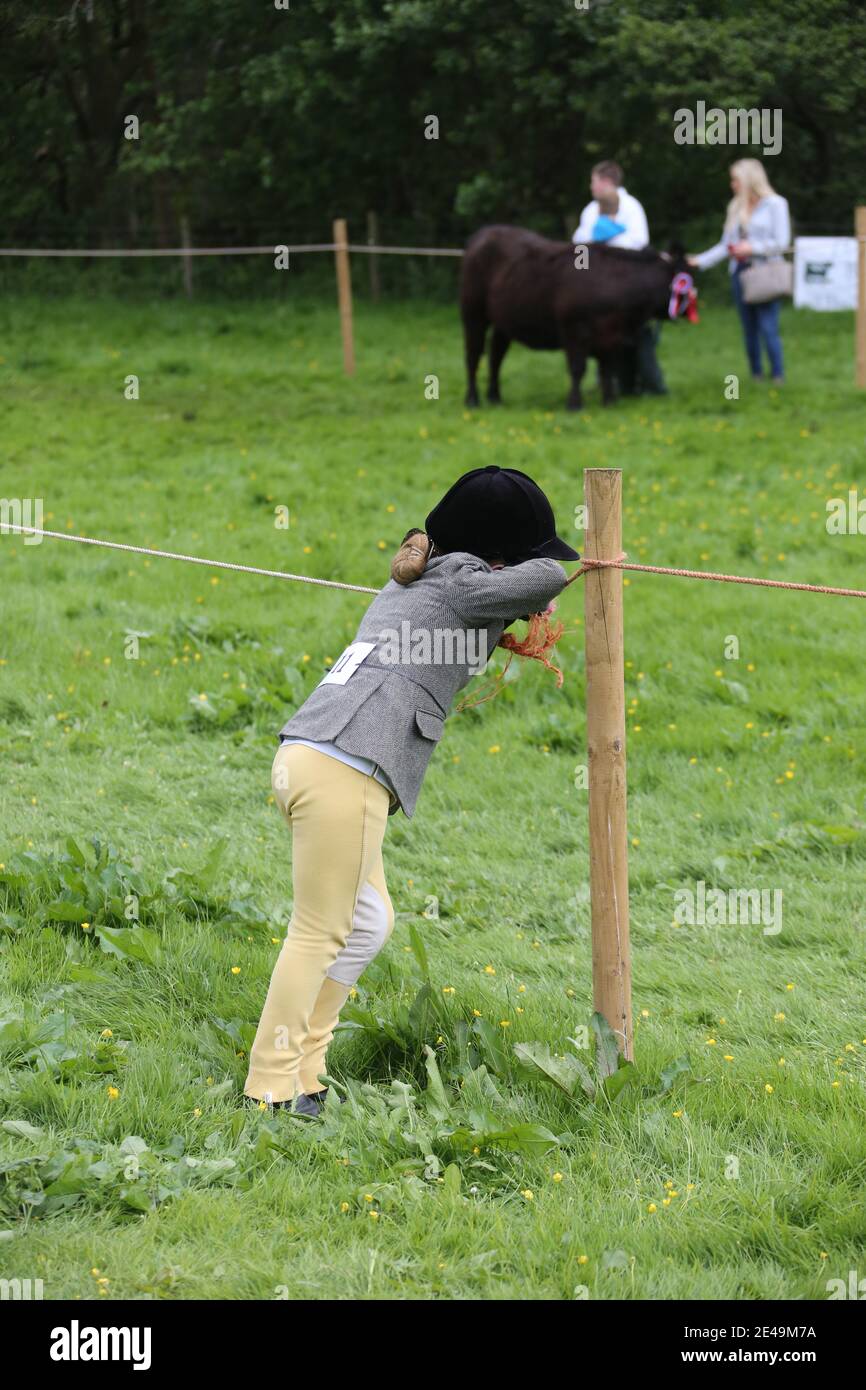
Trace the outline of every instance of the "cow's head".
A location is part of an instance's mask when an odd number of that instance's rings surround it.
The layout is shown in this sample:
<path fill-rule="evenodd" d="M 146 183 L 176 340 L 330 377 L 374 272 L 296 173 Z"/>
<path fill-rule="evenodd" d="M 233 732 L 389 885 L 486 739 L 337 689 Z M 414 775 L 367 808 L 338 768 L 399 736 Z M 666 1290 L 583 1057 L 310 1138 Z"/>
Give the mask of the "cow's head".
<path fill-rule="evenodd" d="M 668 291 L 666 310 L 664 316 L 672 320 L 684 318 L 693 323 L 698 323 L 697 301 L 698 293 L 694 285 L 694 279 L 682 245 L 676 244 L 671 246 L 669 251 L 660 253 L 664 261 L 668 263 L 671 274 Z"/>

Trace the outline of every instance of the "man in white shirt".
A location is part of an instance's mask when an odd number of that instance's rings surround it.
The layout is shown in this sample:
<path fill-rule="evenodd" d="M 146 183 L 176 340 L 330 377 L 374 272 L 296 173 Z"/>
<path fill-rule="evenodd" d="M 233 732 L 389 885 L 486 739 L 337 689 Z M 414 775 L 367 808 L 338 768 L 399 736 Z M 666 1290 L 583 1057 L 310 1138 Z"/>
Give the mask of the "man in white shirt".
<path fill-rule="evenodd" d="M 614 160 L 604 160 L 592 168 L 590 190 L 594 198 L 582 209 L 579 224 L 572 238 L 574 244 L 602 244 L 639 251 L 649 244 L 648 224 L 642 204 L 623 187 L 623 170 Z M 640 328 L 635 344 L 623 350 L 620 377 L 622 390 L 627 394 L 665 394 L 667 389 L 655 354 L 660 325 L 647 323 Z"/>
<path fill-rule="evenodd" d="M 622 183 L 623 175 L 620 166 L 613 161 L 602 161 L 592 169 L 590 187 L 593 199 L 582 211 L 579 224 L 572 239 L 574 243 L 584 244 L 602 241 L 611 246 L 637 250 L 649 245 L 649 232 L 645 212 L 639 201 L 627 192 Z"/>

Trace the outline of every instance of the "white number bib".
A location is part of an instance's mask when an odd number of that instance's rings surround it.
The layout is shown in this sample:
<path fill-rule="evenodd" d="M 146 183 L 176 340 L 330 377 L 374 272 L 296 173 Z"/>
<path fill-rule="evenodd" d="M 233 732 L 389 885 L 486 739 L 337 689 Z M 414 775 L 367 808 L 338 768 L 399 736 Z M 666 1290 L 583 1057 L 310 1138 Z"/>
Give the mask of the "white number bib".
<path fill-rule="evenodd" d="M 362 663 L 376 646 L 376 642 L 356 642 L 348 646 L 342 653 L 328 673 L 318 684 L 324 684 L 329 683 L 345 685 L 354 674 Z"/>

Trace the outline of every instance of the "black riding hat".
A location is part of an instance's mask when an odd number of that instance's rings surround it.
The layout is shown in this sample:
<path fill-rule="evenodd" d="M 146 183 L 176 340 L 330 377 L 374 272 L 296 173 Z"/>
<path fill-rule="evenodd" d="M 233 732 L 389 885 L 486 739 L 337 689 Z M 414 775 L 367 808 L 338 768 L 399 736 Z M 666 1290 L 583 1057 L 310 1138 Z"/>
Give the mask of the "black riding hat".
<path fill-rule="evenodd" d="M 580 559 L 579 553 L 557 536 L 553 511 L 547 497 L 534 481 L 519 470 L 492 465 L 467 472 L 456 481 L 426 518 L 425 531 L 440 551 L 464 551 L 481 556 L 500 556 L 507 563 L 516 563 L 532 558 Z"/>

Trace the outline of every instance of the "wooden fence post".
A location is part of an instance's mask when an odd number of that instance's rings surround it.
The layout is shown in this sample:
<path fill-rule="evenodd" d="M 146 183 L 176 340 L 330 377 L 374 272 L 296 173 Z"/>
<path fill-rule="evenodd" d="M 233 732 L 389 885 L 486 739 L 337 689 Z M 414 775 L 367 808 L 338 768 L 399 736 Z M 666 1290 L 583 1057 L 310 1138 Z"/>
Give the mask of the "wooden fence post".
<path fill-rule="evenodd" d="M 857 238 L 858 294 L 856 318 L 856 385 L 862 389 L 866 388 L 866 206 L 857 206 L 855 213 L 855 231 Z"/>
<path fill-rule="evenodd" d="M 626 774 L 622 570 L 610 567 L 589 571 L 585 576 L 585 630 L 591 917 L 594 1009 L 607 1020 L 627 1061 L 633 1058 L 626 810 Z M 585 469 L 584 476 L 587 519 L 584 550 L 588 559 L 616 559 L 621 552 L 622 517 L 621 512 L 622 474 L 620 469 Z"/>
<path fill-rule="evenodd" d="M 378 256 L 374 253 L 370 253 L 367 258 L 369 263 L 369 278 L 371 301 L 378 302 L 380 298 L 380 285 Z M 373 211 L 367 211 L 367 246 L 374 246 L 379 244 L 379 230 L 377 214 Z"/>
<path fill-rule="evenodd" d="M 351 281 L 348 248 L 347 224 L 345 219 L 335 219 L 333 223 L 333 241 L 335 245 L 335 256 L 339 307 L 343 347 L 344 372 L 350 376 L 355 375 L 355 362 L 353 338 Z"/>

